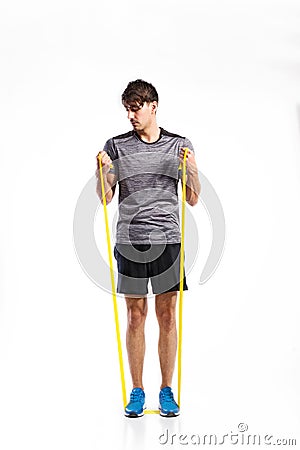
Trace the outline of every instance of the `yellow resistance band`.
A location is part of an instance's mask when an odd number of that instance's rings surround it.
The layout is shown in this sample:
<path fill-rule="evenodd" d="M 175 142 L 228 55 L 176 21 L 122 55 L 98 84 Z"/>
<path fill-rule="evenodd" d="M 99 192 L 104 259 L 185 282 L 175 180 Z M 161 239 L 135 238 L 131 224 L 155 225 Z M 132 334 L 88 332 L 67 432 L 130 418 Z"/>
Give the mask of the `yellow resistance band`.
<path fill-rule="evenodd" d="M 127 402 L 126 389 L 124 372 L 124 368 L 122 352 L 122 348 L 120 334 L 120 330 L 118 312 L 116 293 L 113 266 L 112 253 L 111 246 L 110 233 L 108 219 L 107 206 L 104 185 L 103 173 L 102 168 L 101 155 L 98 156 L 100 170 L 101 186 L 102 198 L 104 209 L 106 232 L 107 244 L 109 260 L 110 272 L 112 291 L 114 310 L 116 332 L 118 351 L 120 372 L 122 389 L 123 403 L 125 408 Z"/>
<path fill-rule="evenodd" d="M 113 268 L 112 252 L 108 219 L 107 207 L 102 167 L 101 155 L 98 155 L 99 165 L 100 170 L 101 188 L 103 202 L 105 222 L 107 243 L 109 261 L 111 282 L 115 322 L 116 332 L 118 351 L 120 372 L 122 391 L 124 409 L 127 404 L 126 385 L 125 383 L 124 368 L 121 340 L 116 292 Z M 182 323 L 183 289 L 184 259 L 184 243 L 185 221 L 186 182 L 186 154 L 189 148 L 185 148 L 182 176 L 182 212 L 181 241 L 180 264 L 180 285 L 179 308 L 179 322 L 178 345 L 178 403 L 180 406 L 181 380 L 182 343 Z M 160 410 L 145 410 L 144 414 L 159 414 Z"/>
<path fill-rule="evenodd" d="M 181 378 L 182 356 L 182 322 L 183 300 L 183 295 L 184 261 L 184 248 L 185 226 L 185 213 L 186 191 L 186 157 L 188 148 L 184 148 L 184 154 L 182 174 L 182 210 L 181 231 L 180 264 L 180 281 L 179 304 L 179 320 L 178 343 L 178 403 L 179 407 L 181 403 Z"/>

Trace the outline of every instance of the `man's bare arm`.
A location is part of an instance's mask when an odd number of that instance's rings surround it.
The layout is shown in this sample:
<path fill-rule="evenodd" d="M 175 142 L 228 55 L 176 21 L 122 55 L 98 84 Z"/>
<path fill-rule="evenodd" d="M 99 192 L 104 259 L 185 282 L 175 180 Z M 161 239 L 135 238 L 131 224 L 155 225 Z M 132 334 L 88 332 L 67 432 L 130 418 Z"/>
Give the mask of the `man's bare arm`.
<path fill-rule="evenodd" d="M 116 185 L 117 180 L 115 174 L 109 173 L 110 167 L 112 163 L 111 159 L 106 152 L 102 151 L 96 156 L 97 162 L 97 169 L 95 173 L 97 180 L 96 192 L 100 199 L 103 205 L 103 197 L 102 193 L 100 173 L 99 160 L 98 156 L 101 155 L 102 166 L 102 170 L 104 186 L 104 191 L 106 199 L 106 204 L 110 203 L 115 193 Z"/>
<path fill-rule="evenodd" d="M 201 186 L 198 174 L 198 169 L 196 163 L 194 154 L 192 151 L 188 150 L 186 158 L 186 167 L 187 171 L 186 186 L 186 201 L 192 206 L 196 205 L 201 191 Z M 183 147 L 180 151 L 180 160 L 183 165 L 183 159 L 185 150 Z"/>

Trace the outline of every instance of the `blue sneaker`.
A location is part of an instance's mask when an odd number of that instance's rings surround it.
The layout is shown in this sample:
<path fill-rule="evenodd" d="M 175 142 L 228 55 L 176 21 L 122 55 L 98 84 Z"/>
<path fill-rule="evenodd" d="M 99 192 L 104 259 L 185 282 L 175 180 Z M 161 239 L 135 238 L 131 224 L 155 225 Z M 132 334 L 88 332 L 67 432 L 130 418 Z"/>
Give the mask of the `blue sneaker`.
<path fill-rule="evenodd" d="M 161 390 L 159 394 L 159 405 L 160 415 L 164 417 L 175 417 L 179 415 L 180 414 L 180 410 L 178 404 L 175 402 L 171 388 L 167 386 L 162 389 Z"/>
<path fill-rule="evenodd" d="M 130 396 L 130 401 L 126 407 L 125 410 L 125 416 L 131 418 L 140 417 L 144 415 L 145 403 L 145 394 L 142 388 L 134 388 L 131 393 Z"/>

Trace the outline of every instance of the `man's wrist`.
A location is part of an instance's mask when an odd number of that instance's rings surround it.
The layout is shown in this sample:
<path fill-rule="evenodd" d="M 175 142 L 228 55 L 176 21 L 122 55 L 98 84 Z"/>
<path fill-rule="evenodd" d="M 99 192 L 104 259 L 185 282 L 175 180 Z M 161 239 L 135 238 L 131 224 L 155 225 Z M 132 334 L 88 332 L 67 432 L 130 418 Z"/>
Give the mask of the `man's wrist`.
<path fill-rule="evenodd" d="M 187 174 L 191 176 L 194 176 L 198 174 L 198 170 L 196 165 L 188 165 L 187 170 Z"/>
<path fill-rule="evenodd" d="M 98 167 L 95 172 L 96 177 L 99 179 L 100 179 L 100 170 Z M 107 177 L 107 173 L 109 172 L 104 172 L 106 171 L 102 170 L 103 178 L 106 179 Z"/>

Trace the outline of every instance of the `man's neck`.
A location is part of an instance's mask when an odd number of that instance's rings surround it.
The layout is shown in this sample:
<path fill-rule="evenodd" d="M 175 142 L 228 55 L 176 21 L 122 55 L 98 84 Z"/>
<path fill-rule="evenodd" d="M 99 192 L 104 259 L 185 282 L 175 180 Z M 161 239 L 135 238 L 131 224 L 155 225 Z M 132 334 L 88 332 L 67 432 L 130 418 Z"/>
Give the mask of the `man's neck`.
<path fill-rule="evenodd" d="M 161 130 L 160 129 L 156 123 L 150 127 L 143 130 L 137 132 L 142 140 L 148 143 L 151 143 L 156 141 L 159 139 Z"/>

